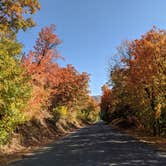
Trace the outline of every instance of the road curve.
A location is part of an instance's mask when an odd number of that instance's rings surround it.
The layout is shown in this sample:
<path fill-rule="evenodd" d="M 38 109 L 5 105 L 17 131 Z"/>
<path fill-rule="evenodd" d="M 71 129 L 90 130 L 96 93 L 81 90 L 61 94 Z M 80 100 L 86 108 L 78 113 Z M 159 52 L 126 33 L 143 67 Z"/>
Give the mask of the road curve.
<path fill-rule="evenodd" d="M 44 147 L 38 151 L 33 153 L 29 156 L 10 165 L 13 166 L 116 166 L 128 166 L 126 165 L 133 166 L 166 166 L 166 154 L 157 150 L 149 145 L 140 142 L 133 138 L 114 129 L 111 129 L 107 124 L 106 126 L 103 122 L 99 122 L 94 125 L 90 126 L 80 129 L 68 136 L 46 147 Z"/>

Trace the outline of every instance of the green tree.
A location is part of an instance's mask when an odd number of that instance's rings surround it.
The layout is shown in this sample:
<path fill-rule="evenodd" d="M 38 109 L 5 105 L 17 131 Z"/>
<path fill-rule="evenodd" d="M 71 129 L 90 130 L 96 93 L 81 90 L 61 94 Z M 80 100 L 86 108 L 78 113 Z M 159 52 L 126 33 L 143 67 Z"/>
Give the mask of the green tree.
<path fill-rule="evenodd" d="M 29 79 L 24 76 L 24 71 L 20 64 L 19 56 L 21 52 L 21 45 L 15 41 L 13 41 L 7 38 L 3 37 L 0 41 L 0 70 L 1 68 L 0 77 L 0 144 L 4 143 L 9 137 L 12 132 L 18 124 L 22 123 L 25 119 L 23 115 L 22 111 L 25 105 L 29 98 L 30 94 L 30 88 L 27 80 Z"/>
<path fill-rule="evenodd" d="M 0 71 L 1 69 L 0 76 L 0 144 L 4 143 L 9 137 L 12 132 L 18 124 L 22 123 L 25 119 L 22 112 L 27 101 L 30 95 L 30 90 L 28 78 L 24 74 L 24 70 L 21 65 L 21 55 L 22 45 L 16 41 L 16 35 L 19 30 L 24 30 L 35 25 L 34 21 L 32 20 L 31 15 L 35 13 L 40 7 L 40 6 L 37 0 L 1 0 L 0 3 Z"/>

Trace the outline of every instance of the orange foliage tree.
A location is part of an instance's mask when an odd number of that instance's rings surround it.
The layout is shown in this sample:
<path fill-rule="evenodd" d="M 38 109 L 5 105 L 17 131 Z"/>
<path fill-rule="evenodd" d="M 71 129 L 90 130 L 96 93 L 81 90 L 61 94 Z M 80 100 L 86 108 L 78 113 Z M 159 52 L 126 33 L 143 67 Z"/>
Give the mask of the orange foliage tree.
<path fill-rule="evenodd" d="M 126 60 L 125 63 L 126 62 L 130 69 L 130 80 L 133 84 L 133 86 L 140 88 L 144 91 L 145 95 L 143 102 L 146 102 L 148 101 L 147 110 L 148 108 L 149 115 L 147 116 L 151 117 L 149 121 L 150 127 L 154 128 L 153 129 L 153 135 L 160 134 L 161 130 L 160 128 L 165 121 L 163 117 L 164 114 L 165 116 L 165 103 L 164 105 L 166 98 L 166 61 L 165 57 L 166 49 L 166 31 L 162 30 L 159 30 L 154 27 L 154 28 L 144 35 L 142 37 L 140 40 L 136 40 L 130 43 L 129 47 L 129 51 L 131 58 Z M 145 97 L 146 97 L 146 101 L 144 101 Z"/>
<path fill-rule="evenodd" d="M 58 85 L 52 87 L 55 91 L 55 93 L 53 93 L 52 100 L 52 106 L 55 107 L 55 105 L 60 106 L 64 105 L 71 109 L 77 109 L 78 106 L 80 108 L 83 103 L 88 99 L 89 90 L 88 89 L 89 76 L 88 74 L 84 72 L 80 74 L 72 65 L 67 65 L 67 67 L 59 69 L 59 79 L 60 81 Z"/>
<path fill-rule="evenodd" d="M 57 51 L 56 46 L 61 43 L 57 36 L 53 33 L 55 29 L 55 25 L 52 25 L 41 30 L 41 31 L 34 47 L 34 51 L 31 51 L 28 55 L 23 57 L 22 60 L 23 66 L 27 69 L 25 74 L 31 76 L 31 85 L 33 86 L 33 90 L 31 99 L 29 103 L 31 107 L 30 106 L 31 111 L 30 113 L 34 114 L 35 112 L 34 110 L 41 114 L 39 111 L 44 109 L 42 108 L 44 107 L 47 109 L 53 110 L 54 108 L 63 106 L 67 107 L 67 109 L 71 111 L 78 110 L 82 109 L 84 107 L 84 103 L 88 101 L 89 95 L 88 82 L 89 84 L 89 76 L 86 72 L 80 73 L 71 65 L 67 65 L 66 67 L 60 67 L 56 61 L 57 59 L 62 58 Z"/>
<path fill-rule="evenodd" d="M 54 85 L 54 86 L 59 84 L 59 77 L 57 77 L 57 74 L 59 70 L 60 70 L 58 64 L 54 62 L 60 57 L 57 52 L 56 47 L 56 46 L 61 43 L 57 36 L 53 33 L 55 29 L 54 25 L 50 26 L 43 29 L 42 29 L 40 33 L 39 32 L 39 37 L 36 42 L 36 44 L 34 47 L 35 50 L 30 52 L 28 55 L 23 57 L 22 60 L 23 65 L 26 69 L 26 74 L 30 76 L 32 79 L 31 78 L 31 83 L 33 87 L 32 97 L 30 101 L 31 109 L 32 113 L 35 110 L 39 110 L 41 106 L 43 106 L 47 107 L 50 103 L 49 104 L 49 99 L 51 92 L 52 89 L 50 87 Z"/>
<path fill-rule="evenodd" d="M 110 78 L 112 89 L 112 93 L 111 98 L 109 106 L 111 102 L 111 107 L 110 111 L 113 118 L 113 111 L 120 117 L 124 117 L 133 116 L 137 117 L 142 125 L 145 129 L 151 132 L 155 135 L 157 134 L 159 135 L 164 133 L 164 129 L 166 122 L 166 107 L 165 103 L 166 99 L 166 72 L 166 60 L 165 56 L 166 52 L 166 31 L 154 28 L 148 32 L 139 39 L 129 42 L 122 46 L 118 53 L 121 60 L 118 67 L 115 67 L 110 73 Z"/>
<path fill-rule="evenodd" d="M 38 1 L 39 0 L 13 0 L 15 1 L 7 0 L 1 0 L 0 3 L 0 32 L 2 31 L 6 33 L 10 33 L 12 32 L 13 34 L 18 32 L 21 29 L 25 30 L 29 27 L 31 27 L 35 25 L 35 23 L 30 16 L 31 15 L 35 13 L 39 8 L 40 10 L 40 5 Z"/>

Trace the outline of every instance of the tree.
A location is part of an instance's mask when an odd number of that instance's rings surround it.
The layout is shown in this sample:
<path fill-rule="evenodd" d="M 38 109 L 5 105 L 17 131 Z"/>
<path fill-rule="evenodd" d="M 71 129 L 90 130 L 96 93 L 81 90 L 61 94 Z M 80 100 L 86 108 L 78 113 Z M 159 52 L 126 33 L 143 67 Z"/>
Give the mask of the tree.
<path fill-rule="evenodd" d="M 111 107 L 109 112 L 113 119 L 119 117 L 125 118 L 130 116 L 135 116 L 146 130 L 156 135 L 164 134 L 164 128 L 166 120 L 165 118 L 166 110 L 165 99 L 166 101 L 166 72 L 166 61 L 165 57 L 166 51 L 166 31 L 157 29 L 155 27 L 142 36 L 141 39 L 137 39 L 133 41 L 124 43 L 118 51 L 118 54 L 121 59 L 118 66 L 117 65 L 112 69 L 111 67 L 110 74 L 109 84 L 112 86 L 110 100 L 107 105 Z"/>
<path fill-rule="evenodd" d="M 56 48 L 59 43 L 60 45 L 60 41 L 54 33 L 55 26 L 51 25 L 50 27 L 43 28 L 39 34 L 39 36 L 34 47 L 34 51 L 31 51 L 28 55 L 23 57 L 22 62 L 25 69 L 26 67 L 26 74 L 32 78 L 31 83 L 33 87 L 33 96 L 30 101 L 32 116 L 36 112 L 33 110 L 39 111 L 43 105 L 48 109 L 57 111 L 57 108 L 67 108 L 70 112 L 82 109 L 84 107 L 84 103 L 88 100 L 89 96 L 88 84 L 89 76 L 86 72 L 80 73 L 71 65 L 67 65 L 66 67 L 60 67 L 56 61 L 58 58 L 62 58 L 58 53 Z"/>
<path fill-rule="evenodd" d="M 111 96 L 112 92 L 111 91 L 107 85 L 104 85 L 102 88 L 102 94 L 100 107 L 101 109 L 101 118 L 106 121 L 110 121 L 109 110 L 110 112 L 111 100 Z"/>
<path fill-rule="evenodd" d="M 57 59 L 62 57 L 57 53 L 56 47 L 59 43 L 60 45 L 60 40 L 58 38 L 54 33 L 55 27 L 54 25 L 49 26 L 51 27 L 46 27 L 41 30 L 41 32 L 39 32 L 39 36 L 34 47 L 34 51 L 30 51 L 28 55 L 23 57 L 22 59 L 22 63 L 24 67 L 26 70 L 26 75 L 31 77 L 32 80 L 31 83 L 33 87 L 33 96 L 30 101 L 31 107 L 31 114 L 34 115 L 36 111 L 34 110 L 39 111 L 42 106 L 48 107 L 50 103 L 51 92 L 52 93 L 56 91 L 51 87 L 59 85 L 60 80 L 59 79 L 59 75 L 58 73 L 60 69 L 58 64 L 56 62 Z"/>
<path fill-rule="evenodd" d="M 84 107 L 80 110 L 78 111 L 78 115 L 81 120 L 87 123 L 88 121 L 88 123 L 92 123 L 96 122 L 99 118 L 99 109 L 100 111 L 99 107 L 99 103 L 96 102 L 94 98 L 93 100 L 93 97 L 90 97 L 89 95 L 89 97 L 85 103 L 84 102 Z"/>
<path fill-rule="evenodd" d="M 129 48 L 130 54 L 132 58 L 130 60 L 126 60 L 130 68 L 130 79 L 134 86 L 140 87 L 145 91 L 146 95 L 146 100 L 150 101 L 149 102 L 149 105 L 147 109 L 150 111 L 150 125 L 153 129 L 153 134 L 156 135 L 157 133 L 160 134 L 160 127 L 165 120 L 160 116 L 164 113 L 165 107 L 166 93 L 165 88 L 166 90 L 166 72 L 165 74 L 166 68 L 165 56 L 166 48 L 166 31 L 162 30 L 159 30 L 154 27 L 153 29 L 148 32 L 144 35 L 142 37 L 140 40 L 136 40 L 130 43 Z"/>
<path fill-rule="evenodd" d="M 36 12 L 36 10 L 40 8 L 39 4 L 37 0 L 1 0 L 0 3 L 0 70 L 1 68 L 0 77 L 0 144 L 4 143 L 8 138 L 18 124 L 22 123 L 25 119 L 24 117 L 23 110 L 30 96 L 31 89 L 29 85 L 29 78 L 24 75 L 24 70 L 20 63 L 22 45 L 16 41 L 16 36 L 17 32 L 21 29 L 25 30 L 29 27 L 34 26 L 34 22 L 29 16 Z"/>
<path fill-rule="evenodd" d="M 20 64 L 20 61 L 18 60 L 18 56 L 21 52 L 21 48 L 19 43 L 10 40 L 5 38 L 1 38 L 0 43 L 0 66 L 1 70 L 0 75 L 0 144 L 5 143 L 9 137 L 10 135 L 17 125 L 25 121 L 25 119 L 22 111 L 24 108 L 30 96 L 30 87 L 28 81 L 28 77 L 25 77 L 23 73 L 23 69 Z M 17 56 L 17 58 L 14 57 Z"/>
<path fill-rule="evenodd" d="M 54 91 L 55 89 L 55 94 L 53 94 L 52 102 L 55 103 L 53 104 L 55 107 L 55 104 L 58 105 L 63 105 L 67 106 L 70 110 L 75 109 L 77 109 L 78 106 L 80 110 L 81 109 L 81 105 L 88 99 L 88 92 L 89 94 L 88 86 L 89 76 L 88 74 L 84 72 L 80 74 L 72 65 L 67 65 L 67 67 L 63 68 L 60 69 L 59 74 L 59 78 L 60 82 L 59 83 L 57 86 L 53 86 Z"/>
<path fill-rule="evenodd" d="M 40 4 L 39 6 L 38 0 L 1 0 L 0 3 L 0 32 L 10 33 L 14 33 L 14 34 L 18 32 L 18 30 L 22 29 L 25 30 L 29 27 L 31 27 L 35 25 L 35 24 L 30 15 L 34 14 L 36 11 L 36 10 L 40 9 Z"/>

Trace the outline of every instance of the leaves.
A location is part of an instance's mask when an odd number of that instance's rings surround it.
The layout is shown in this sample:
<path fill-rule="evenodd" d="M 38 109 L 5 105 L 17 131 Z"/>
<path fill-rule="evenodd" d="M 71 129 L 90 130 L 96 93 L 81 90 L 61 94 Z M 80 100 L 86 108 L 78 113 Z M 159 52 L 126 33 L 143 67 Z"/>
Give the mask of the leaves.
<path fill-rule="evenodd" d="M 57 47 L 61 42 L 55 33 L 55 24 L 44 28 L 40 31 L 33 50 L 28 53 L 28 55 L 22 55 L 22 44 L 18 43 L 16 39 L 19 30 L 25 30 L 35 25 L 35 23 L 31 17 L 40 7 L 38 0 L 1 0 L 0 3 L 0 74 L 0 144 L 6 143 L 18 125 L 33 118 L 38 119 L 45 119 L 52 116 L 55 121 L 59 116 L 66 117 L 65 120 L 70 119 L 72 115 L 75 119 L 83 108 L 85 115 L 88 111 L 88 119 L 94 120 L 98 112 L 95 111 L 97 107 L 94 101 L 89 96 L 89 89 L 88 85 L 89 81 L 89 76 L 86 72 L 80 73 L 71 65 L 67 65 L 66 67 L 60 67 L 56 60 L 64 58 L 58 54 Z M 82 113 L 81 115 L 81 120 L 87 120 Z"/>
<path fill-rule="evenodd" d="M 35 115 L 35 110 L 38 112 L 43 106 L 47 109 L 53 110 L 55 108 L 59 108 L 65 106 L 70 112 L 80 110 L 84 107 L 84 103 L 88 101 L 89 95 L 88 84 L 89 80 L 89 76 L 86 72 L 80 73 L 71 65 L 67 65 L 66 67 L 60 67 L 56 61 L 58 58 L 63 59 L 58 53 L 56 46 L 61 43 L 58 38 L 54 33 L 55 26 L 51 25 L 50 27 L 45 27 L 39 32 L 39 36 L 34 47 L 34 51 L 31 51 L 28 55 L 23 57 L 22 61 L 23 65 L 26 70 L 26 75 L 32 78 L 31 84 L 33 88 L 33 96 L 30 101 L 32 115 Z"/>
<path fill-rule="evenodd" d="M 165 123 L 165 116 L 164 118 L 166 107 L 165 103 L 166 97 L 166 72 L 166 60 L 165 56 L 166 52 L 166 31 L 158 29 L 154 27 L 154 28 L 145 34 L 139 39 L 129 42 L 125 42 L 125 44 L 121 46 L 118 53 L 120 58 L 121 58 L 121 62 L 113 68 L 110 72 L 110 83 L 112 86 L 111 93 L 109 103 L 107 99 L 104 99 L 107 94 L 106 91 L 104 91 L 102 104 L 107 103 L 106 105 L 111 107 L 109 110 L 109 115 L 108 119 L 111 120 L 117 118 L 123 117 L 128 118 L 128 116 L 136 116 L 139 120 L 142 125 L 147 130 L 151 132 L 155 135 L 158 134 L 160 135 L 165 130 L 161 130 Z M 100 108 L 104 111 L 103 107 Z"/>
<path fill-rule="evenodd" d="M 21 45 L 15 41 L 10 40 L 3 37 L 0 41 L 0 70 L 1 68 L 0 77 L 0 108 L 0 144 L 4 143 L 10 134 L 15 128 L 18 124 L 22 123 L 25 120 L 22 112 L 21 112 L 30 96 L 30 87 L 27 81 L 29 79 L 23 75 L 24 71 L 20 64 L 20 61 L 17 59 L 15 59 L 15 56 L 20 53 L 21 49 Z"/>
<path fill-rule="evenodd" d="M 25 30 L 29 27 L 31 27 L 35 25 L 35 24 L 31 17 L 29 17 L 30 15 L 35 13 L 39 8 L 40 10 L 40 4 L 39 6 L 38 0 L 13 0 L 15 1 L 9 0 L 1 0 L 0 3 L 0 32 L 11 33 L 16 33 L 21 29 Z"/>

